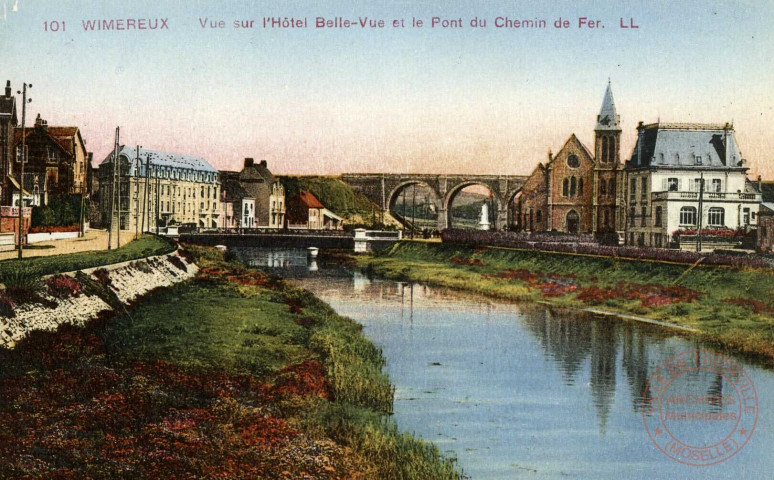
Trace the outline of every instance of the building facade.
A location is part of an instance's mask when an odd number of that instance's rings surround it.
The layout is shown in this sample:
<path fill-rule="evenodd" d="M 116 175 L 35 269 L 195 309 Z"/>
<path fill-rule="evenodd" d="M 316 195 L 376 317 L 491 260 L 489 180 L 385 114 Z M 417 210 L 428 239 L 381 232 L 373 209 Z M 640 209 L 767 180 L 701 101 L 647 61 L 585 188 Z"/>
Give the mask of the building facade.
<path fill-rule="evenodd" d="M 2 171 L 0 187 L 0 203 L 3 205 L 11 205 L 12 195 L 14 188 L 8 175 L 12 174 L 13 156 L 13 141 L 16 127 L 18 126 L 15 97 L 12 95 L 10 81 L 7 81 L 5 88 L 4 94 L 0 99 L 0 173 Z"/>
<path fill-rule="evenodd" d="M 253 222 L 255 227 L 264 228 L 282 228 L 285 223 L 285 195 L 284 188 L 267 167 L 267 162 L 263 160 L 256 164 L 252 158 L 245 158 L 243 168 L 238 174 L 238 182 L 245 191 L 248 197 L 254 199 L 254 213 Z"/>
<path fill-rule="evenodd" d="M 171 225 L 182 225 L 203 228 L 218 228 L 220 219 L 220 184 L 217 170 L 208 163 L 203 158 L 141 148 L 122 146 L 118 150 L 118 170 L 114 171 L 113 153 L 109 154 L 99 166 L 99 181 L 100 211 L 103 224 L 110 225 L 112 204 L 116 223 L 120 222 L 120 229 L 149 231 Z"/>
<path fill-rule="evenodd" d="M 19 177 L 21 173 L 22 143 L 27 150 L 27 161 L 24 167 L 24 176 L 23 181 L 25 205 L 47 205 L 51 200 L 68 195 L 84 194 L 88 193 L 88 153 L 78 127 L 49 126 L 47 121 L 38 116 L 33 127 L 23 129 L 17 126 L 14 130 L 13 153 L 8 176 L 13 187 L 12 204 L 17 206 L 19 197 Z M 22 136 L 26 137 L 23 143 Z"/>
<path fill-rule="evenodd" d="M 287 224 L 288 228 L 316 230 L 328 229 L 329 230 L 334 230 L 342 228 L 342 218 L 330 211 L 309 191 L 302 191 L 292 197 L 287 202 Z"/>
<path fill-rule="evenodd" d="M 526 182 L 517 200 L 517 229 L 528 232 L 551 231 L 571 233 L 598 233 L 619 231 L 622 221 L 619 211 L 617 178 L 621 171 L 620 156 L 620 118 L 616 112 L 611 87 L 608 83 L 595 127 L 595 148 L 593 154 L 573 133 L 556 154 L 549 152 L 547 162 L 536 167 Z"/>
<path fill-rule="evenodd" d="M 625 166 L 626 181 L 625 198 L 627 209 L 625 230 L 627 244 L 652 247 L 668 247 L 676 235 L 703 230 L 731 230 L 748 229 L 756 226 L 761 195 L 746 177 L 747 168 L 736 141 L 732 125 L 669 123 L 657 123 L 646 125 L 638 124 L 638 139 L 630 159 Z"/>
<path fill-rule="evenodd" d="M 221 191 L 221 220 L 219 226 L 226 229 L 235 228 L 255 228 L 255 199 L 249 195 L 239 182 L 239 172 L 224 171 L 220 171 Z"/>

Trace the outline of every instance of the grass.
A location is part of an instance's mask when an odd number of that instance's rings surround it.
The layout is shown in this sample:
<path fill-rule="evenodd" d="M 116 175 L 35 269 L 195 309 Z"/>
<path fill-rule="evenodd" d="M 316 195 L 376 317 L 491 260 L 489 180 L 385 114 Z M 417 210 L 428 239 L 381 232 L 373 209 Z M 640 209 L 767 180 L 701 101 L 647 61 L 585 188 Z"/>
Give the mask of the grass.
<path fill-rule="evenodd" d="M 42 257 L 38 257 L 0 261 L 0 279 L 5 278 L 21 268 L 20 265 L 24 265 L 24 269 L 35 271 L 40 275 L 46 275 L 74 271 L 147 257 L 169 253 L 175 250 L 176 245 L 171 239 L 148 234 L 144 234 L 139 238 L 119 248 L 107 251 L 84 252 Z"/>
<path fill-rule="evenodd" d="M 360 265 L 371 273 L 391 278 L 417 281 L 470 291 L 491 296 L 522 301 L 546 301 L 561 307 L 586 308 L 592 305 L 578 298 L 579 292 L 588 287 L 613 290 L 627 284 L 640 285 L 676 286 L 700 293 L 697 301 L 646 306 L 641 300 L 628 298 L 610 298 L 595 307 L 618 313 L 635 315 L 696 329 L 705 340 L 715 342 L 720 347 L 759 357 L 768 363 L 774 362 L 774 303 L 771 299 L 774 292 L 774 269 L 749 269 L 700 265 L 694 268 L 683 265 L 502 248 L 474 248 L 451 244 L 435 244 L 420 242 L 401 242 L 385 253 L 371 257 L 361 257 Z M 518 269 L 535 272 L 538 277 L 562 276 L 578 286 L 578 290 L 548 298 L 541 289 L 528 282 L 491 276 Z"/>
<path fill-rule="evenodd" d="M 249 375 L 261 381 L 272 382 L 288 368 L 309 361 L 321 362 L 331 389 L 331 400 L 312 397 L 285 399 L 274 406 L 289 423 L 312 435 L 323 435 L 350 449 L 368 468 L 373 478 L 408 479 L 454 479 L 461 478 L 452 461 L 443 458 L 437 448 L 398 431 L 388 414 L 392 411 L 394 389 L 383 372 L 384 360 L 380 351 L 362 335 L 360 325 L 339 315 L 309 292 L 226 260 L 220 251 L 187 245 L 186 249 L 201 268 L 199 278 L 150 295 L 130 313 L 108 323 L 102 332 L 109 356 L 126 361 L 164 361 L 194 372 L 224 371 L 234 375 Z"/>

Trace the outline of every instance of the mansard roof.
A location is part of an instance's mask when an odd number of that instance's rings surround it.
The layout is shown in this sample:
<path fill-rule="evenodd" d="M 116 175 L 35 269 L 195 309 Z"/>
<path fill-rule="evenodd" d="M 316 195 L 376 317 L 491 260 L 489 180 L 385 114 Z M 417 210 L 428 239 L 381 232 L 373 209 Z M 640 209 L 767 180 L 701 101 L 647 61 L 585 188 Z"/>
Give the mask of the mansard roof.
<path fill-rule="evenodd" d="M 727 124 L 669 123 L 658 122 L 646 125 L 640 124 L 638 138 L 630 160 L 625 163 L 627 168 L 656 167 L 697 169 L 710 168 L 744 169 L 744 162 L 735 139 L 733 125 Z M 697 160 L 697 156 L 701 156 L 701 164 Z"/>
<path fill-rule="evenodd" d="M 616 131 L 620 130 L 620 116 L 617 114 L 614 101 L 610 82 L 609 81 L 605 92 L 601 108 L 598 116 L 595 130 L 599 131 L 601 130 Z"/>
<path fill-rule="evenodd" d="M 185 170 L 205 173 L 210 174 L 218 174 L 217 170 L 202 158 L 193 156 L 161 151 L 139 148 L 140 167 L 139 176 L 144 176 L 146 159 L 149 159 L 151 166 L 173 169 Z M 137 163 L 136 160 L 138 152 L 136 148 L 124 145 L 119 147 L 119 155 L 129 160 L 130 168 L 129 175 L 134 176 Z M 102 163 L 108 165 L 112 163 L 112 150 Z"/>

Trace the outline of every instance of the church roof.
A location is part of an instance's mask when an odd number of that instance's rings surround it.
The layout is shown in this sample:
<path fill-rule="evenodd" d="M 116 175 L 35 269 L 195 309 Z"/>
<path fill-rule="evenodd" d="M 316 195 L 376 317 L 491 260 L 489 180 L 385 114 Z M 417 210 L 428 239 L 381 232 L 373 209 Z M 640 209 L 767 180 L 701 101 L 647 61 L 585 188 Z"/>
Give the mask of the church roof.
<path fill-rule="evenodd" d="M 597 124 L 595 130 L 611 130 L 615 131 L 620 130 L 620 116 L 617 114 L 614 101 L 610 82 L 608 82 L 607 88 L 606 88 L 600 112 L 597 118 Z"/>
<path fill-rule="evenodd" d="M 664 123 L 640 125 L 638 139 L 631 157 L 627 164 L 628 168 L 651 167 L 671 167 L 695 169 L 706 168 L 724 168 L 735 169 L 744 167 L 742 157 L 735 139 L 733 127 L 729 124 Z"/>

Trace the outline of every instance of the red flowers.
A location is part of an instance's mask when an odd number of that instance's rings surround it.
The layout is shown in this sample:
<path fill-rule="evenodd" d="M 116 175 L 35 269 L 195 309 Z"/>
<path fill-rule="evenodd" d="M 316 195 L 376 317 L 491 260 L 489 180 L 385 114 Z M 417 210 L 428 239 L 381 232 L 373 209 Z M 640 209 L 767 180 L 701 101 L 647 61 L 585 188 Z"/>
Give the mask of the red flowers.
<path fill-rule="evenodd" d="M 75 278 L 64 275 L 56 275 L 46 279 L 46 283 L 49 293 L 56 298 L 63 299 L 73 297 L 77 297 L 80 293 L 82 289 L 82 285 Z"/>
<path fill-rule="evenodd" d="M 469 266 L 483 266 L 483 262 L 479 259 L 468 259 L 462 258 L 455 256 L 449 260 L 460 265 Z"/>

